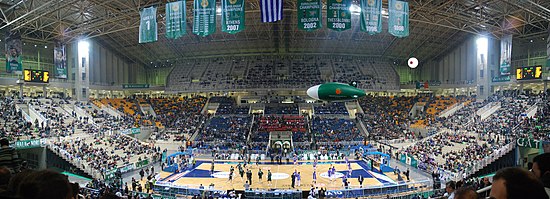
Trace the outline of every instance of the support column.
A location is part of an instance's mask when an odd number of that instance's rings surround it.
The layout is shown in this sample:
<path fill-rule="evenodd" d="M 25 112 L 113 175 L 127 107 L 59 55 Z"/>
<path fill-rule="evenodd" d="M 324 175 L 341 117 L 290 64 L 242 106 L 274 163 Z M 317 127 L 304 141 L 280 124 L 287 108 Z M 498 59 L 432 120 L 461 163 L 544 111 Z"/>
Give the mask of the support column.
<path fill-rule="evenodd" d="M 43 97 L 45 98 L 49 97 L 48 96 L 46 85 L 43 85 L 42 87 L 43 93 Z"/>
<path fill-rule="evenodd" d="M 524 85 L 523 83 L 520 83 L 520 93 L 523 93 Z"/>
<path fill-rule="evenodd" d="M 544 89 L 543 91 L 545 94 L 548 88 L 548 81 L 544 81 Z"/>
<path fill-rule="evenodd" d="M 23 98 L 23 84 L 19 84 L 19 98 Z"/>

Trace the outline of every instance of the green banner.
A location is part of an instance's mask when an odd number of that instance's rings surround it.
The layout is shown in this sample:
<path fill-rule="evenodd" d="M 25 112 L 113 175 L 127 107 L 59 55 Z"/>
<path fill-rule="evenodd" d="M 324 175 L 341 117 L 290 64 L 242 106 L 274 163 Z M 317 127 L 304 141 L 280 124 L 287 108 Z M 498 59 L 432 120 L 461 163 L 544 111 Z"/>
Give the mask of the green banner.
<path fill-rule="evenodd" d="M 521 147 L 534 148 L 539 149 L 541 145 L 541 141 L 540 140 L 536 140 L 525 138 L 520 138 L 516 140 L 517 146 Z"/>
<path fill-rule="evenodd" d="M 244 0 L 221 0 L 222 9 L 221 18 L 222 27 L 222 31 L 232 34 L 235 34 L 245 29 L 245 7 Z"/>
<path fill-rule="evenodd" d="M 492 82 L 506 82 L 510 81 L 511 78 L 510 75 L 506 75 L 508 76 L 496 76 L 492 78 Z"/>
<path fill-rule="evenodd" d="M 186 34 L 186 11 L 185 2 L 183 1 L 176 1 L 178 2 L 167 3 L 166 6 L 166 38 L 175 39 L 179 38 Z"/>
<path fill-rule="evenodd" d="M 138 169 L 148 165 L 149 164 L 149 160 L 147 159 L 140 161 L 135 163 L 135 168 Z"/>
<path fill-rule="evenodd" d="M 34 139 L 30 140 L 19 140 L 14 143 L 14 148 L 17 149 L 23 149 L 36 148 L 41 146 L 42 140 L 40 139 Z"/>
<path fill-rule="evenodd" d="M 23 69 L 22 68 L 22 42 L 20 33 L 17 31 L 13 31 L 15 32 L 8 31 L 7 33 L 6 31 L 5 44 L 6 67 L 6 72 L 11 74 L 14 70 L 17 74 L 21 74 Z"/>
<path fill-rule="evenodd" d="M 125 129 L 121 131 L 123 133 L 121 134 L 129 135 L 140 134 L 141 132 L 140 128 L 132 128 L 130 129 Z"/>
<path fill-rule="evenodd" d="M 322 28 L 322 5 L 321 0 L 298 0 L 297 10 L 298 20 L 298 28 L 302 30 L 309 31 L 313 31 Z"/>
<path fill-rule="evenodd" d="M 351 4 L 351 0 L 327 0 L 327 24 L 328 28 L 337 31 L 343 31 L 351 28 L 351 12 L 349 8 L 350 8 Z"/>
<path fill-rule="evenodd" d="M 215 0 L 194 0 L 194 16 L 193 33 L 197 35 L 205 37 L 215 32 L 216 26 L 216 5 Z"/>
<path fill-rule="evenodd" d="M 55 40 L 57 41 L 54 41 L 54 59 L 55 73 L 55 77 L 61 79 L 66 79 L 67 77 L 67 65 L 65 49 L 65 45 L 59 41 Z"/>
<path fill-rule="evenodd" d="M 381 33 L 382 27 L 382 0 L 361 0 L 361 19 L 360 17 L 361 25 L 361 31 L 367 32 L 369 35 L 373 35 L 379 33 Z"/>
<path fill-rule="evenodd" d="M 135 89 L 148 88 L 151 86 L 148 84 L 123 84 L 122 87 L 124 89 Z"/>
<path fill-rule="evenodd" d="M 139 43 L 145 43 L 154 42 L 158 40 L 157 31 L 156 11 L 156 7 L 147 7 L 149 8 L 144 8 L 140 13 L 140 18 L 141 18 L 140 22 L 139 31 Z"/>
<path fill-rule="evenodd" d="M 501 50 L 500 61 L 501 61 L 499 69 L 501 77 L 502 76 L 509 76 L 511 73 L 511 62 L 512 42 L 512 35 L 510 34 L 506 34 L 508 35 L 504 35 L 501 39 Z"/>
<path fill-rule="evenodd" d="M 409 34 L 409 11 L 408 2 L 397 0 L 389 0 L 389 11 L 388 30 L 391 35 L 398 37 L 407 37 Z"/>

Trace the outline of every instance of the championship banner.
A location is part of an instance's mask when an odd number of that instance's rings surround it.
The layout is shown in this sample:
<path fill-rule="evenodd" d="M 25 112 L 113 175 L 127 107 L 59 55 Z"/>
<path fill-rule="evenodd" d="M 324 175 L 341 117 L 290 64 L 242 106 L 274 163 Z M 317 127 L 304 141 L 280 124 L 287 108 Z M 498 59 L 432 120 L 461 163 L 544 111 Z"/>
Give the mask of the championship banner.
<path fill-rule="evenodd" d="M 361 19 L 360 17 L 361 25 L 361 31 L 367 32 L 369 35 L 373 35 L 379 33 L 381 33 L 382 27 L 382 0 L 361 0 Z"/>
<path fill-rule="evenodd" d="M 500 61 L 501 61 L 499 69 L 500 71 L 500 75 L 503 76 L 510 75 L 511 63 L 512 42 L 512 35 L 504 35 L 501 39 L 501 50 Z"/>
<path fill-rule="evenodd" d="M 389 0 L 389 11 L 388 30 L 391 35 L 398 37 L 407 37 L 409 34 L 409 11 L 408 2 L 397 0 Z"/>
<path fill-rule="evenodd" d="M 328 28 L 334 30 L 339 31 L 343 31 L 351 28 L 351 12 L 349 9 L 351 5 L 351 0 L 327 0 L 327 24 Z"/>
<path fill-rule="evenodd" d="M 298 20 L 298 28 L 302 30 L 309 31 L 313 31 L 322 28 L 322 5 L 321 0 L 298 0 L 297 10 Z"/>
<path fill-rule="evenodd" d="M 147 7 L 149 8 L 145 8 L 140 12 L 140 16 L 139 37 L 139 43 L 145 43 L 154 42 L 158 40 L 157 29 L 156 12 L 156 8 L 154 7 Z"/>
<path fill-rule="evenodd" d="M 165 38 L 175 39 L 179 38 L 186 34 L 186 6 L 184 1 L 176 1 L 178 2 L 167 3 L 166 6 L 166 33 Z"/>
<path fill-rule="evenodd" d="M 194 0 L 194 16 L 193 33 L 197 35 L 205 37 L 215 32 L 216 26 L 216 5 L 215 0 Z"/>
<path fill-rule="evenodd" d="M 6 67 L 6 69 L 7 73 L 11 73 L 14 71 L 18 74 L 22 74 L 22 47 L 21 36 L 19 32 L 8 32 L 10 31 L 6 32 L 5 45 Z"/>
<path fill-rule="evenodd" d="M 65 49 L 65 45 L 59 41 L 54 41 L 54 56 L 55 78 L 62 79 L 67 79 L 67 65 Z"/>
<path fill-rule="evenodd" d="M 222 28 L 222 32 L 226 32 L 231 34 L 235 34 L 245 29 L 245 7 L 244 0 L 221 0 L 222 9 L 221 18 Z"/>

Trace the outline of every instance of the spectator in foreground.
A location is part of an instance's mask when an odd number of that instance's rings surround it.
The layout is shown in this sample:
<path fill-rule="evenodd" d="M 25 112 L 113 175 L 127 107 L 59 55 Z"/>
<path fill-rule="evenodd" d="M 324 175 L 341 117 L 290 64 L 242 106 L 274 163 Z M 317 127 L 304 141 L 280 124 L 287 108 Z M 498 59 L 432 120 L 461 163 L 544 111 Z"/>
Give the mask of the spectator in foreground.
<path fill-rule="evenodd" d="M 67 176 L 63 175 L 58 172 L 47 170 L 43 170 L 31 174 L 24 178 L 23 182 L 19 186 L 17 191 L 18 195 L 21 199 L 68 199 L 72 198 L 72 186 L 69 182 Z"/>
<path fill-rule="evenodd" d="M 446 192 L 444 196 L 448 197 L 446 198 L 449 199 L 453 199 L 455 198 L 455 194 L 456 184 L 454 181 L 450 181 L 446 183 L 446 187 L 445 188 Z"/>
<path fill-rule="evenodd" d="M 543 186 L 541 182 L 537 179 L 535 175 L 531 173 L 526 170 L 519 168 L 511 167 L 513 168 L 505 168 L 498 171 L 493 178 L 493 183 L 492 188 L 490 194 L 490 199 L 522 199 L 526 198 L 541 199 L 547 199 L 549 198 L 545 191 Z"/>
<path fill-rule="evenodd" d="M 474 189 L 470 187 L 466 188 L 467 187 L 463 187 L 456 190 L 455 194 L 454 199 L 479 199 L 479 195 L 477 193 Z"/>
<path fill-rule="evenodd" d="M 533 163 L 532 170 L 536 177 L 540 179 L 542 182 L 544 186 L 546 192 L 549 197 L 550 197 L 550 153 L 545 153 L 537 156 L 533 159 Z"/>
<path fill-rule="evenodd" d="M 19 157 L 15 149 L 15 148 L 9 146 L 9 141 L 7 138 L 4 138 L 0 139 L 0 166 L 4 166 L 10 169 L 11 173 L 18 173 L 20 168 Z"/>

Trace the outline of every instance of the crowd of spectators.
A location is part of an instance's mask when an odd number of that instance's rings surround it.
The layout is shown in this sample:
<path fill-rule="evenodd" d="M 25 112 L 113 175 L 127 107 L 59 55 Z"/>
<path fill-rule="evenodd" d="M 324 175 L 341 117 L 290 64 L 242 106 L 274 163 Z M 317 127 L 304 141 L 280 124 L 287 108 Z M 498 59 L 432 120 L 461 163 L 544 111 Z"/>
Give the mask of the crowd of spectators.
<path fill-rule="evenodd" d="M 331 103 L 327 103 L 316 106 L 314 106 L 314 111 L 316 115 L 332 114 L 339 115 L 347 115 L 348 113 L 347 109 L 344 102 L 329 102 Z"/>
<path fill-rule="evenodd" d="M 298 115 L 299 113 L 298 105 L 294 104 L 287 105 L 285 104 L 266 104 L 264 111 L 264 114 L 269 115 L 274 114 L 293 115 Z"/>
<path fill-rule="evenodd" d="M 389 97 L 369 95 L 359 100 L 359 103 L 365 114 L 357 114 L 358 118 L 362 120 L 366 127 L 369 134 L 368 139 L 371 140 L 390 140 L 402 138 L 415 138 L 415 133 L 408 133 L 408 127 L 411 123 L 412 120 L 409 114 L 409 112 L 414 104 L 419 101 L 420 96 L 410 97 L 401 96 Z"/>
<path fill-rule="evenodd" d="M 279 131 L 302 132 L 306 132 L 307 128 L 304 116 L 294 115 L 277 116 L 271 115 L 263 116 L 258 118 L 259 127 L 259 131 L 265 131 L 270 132 L 275 131 Z"/>
<path fill-rule="evenodd" d="M 146 159 L 155 160 L 159 157 L 160 148 L 156 148 L 146 143 L 143 143 L 135 139 L 128 136 L 116 133 L 110 133 L 102 135 L 95 133 L 93 138 L 83 139 L 77 138 L 73 140 L 65 140 L 53 143 L 52 149 L 71 160 L 78 165 L 83 166 L 84 171 L 88 167 L 100 172 L 103 175 L 109 169 L 116 168 L 131 163 L 131 157 L 137 157 L 138 161 Z"/>
<path fill-rule="evenodd" d="M 149 98 L 145 99 L 146 103 L 150 103 L 155 111 L 156 115 L 155 121 L 159 122 L 166 128 L 172 128 L 177 129 L 181 132 L 186 133 L 191 133 L 197 130 L 205 121 L 208 117 L 207 115 L 201 114 L 201 112 L 207 102 L 207 98 L 202 96 L 196 96 L 192 97 L 187 97 L 179 98 L 181 97 L 153 98 Z"/>
<path fill-rule="evenodd" d="M 311 121 L 311 130 L 315 137 L 315 140 L 318 145 L 329 142 L 335 143 L 343 141 L 363 141 L 364 139 L 354 121 L 346 119 L 332 118 L 326 118 L 314 117 Z"/>
<path fill-rule="evenodd" d="M 235 102 L 234 98 L 228 97 L 211 97 L 209 101 L 211 103 L 218 103 L 219 105 L 217 109 L 216 110 L 216 114 L 222 115 L 225 114 L 230 114 L 245 115 L 249 113 L 249 107 L 247 106 L 237 106 L 236 102 Z"/>
<path fill-rule="evenodd" d="M 196 91 L 200 90 L 207 91 L 223 89 L 300 88 L 304 88 L 330 81 L 348 83 L 354 81 L 360 82 L 359 87 L 365 89 L 395 89 L 399 87 L 398 76 L 391 66 L 390 62 L 379 60 L 375 62 L 346 56 L 257 56 L 255 57 L 235 57 L 231 59 L 199 59 L 175 67 L 168 79 L 168 89 Z M 192 69 L 190 65 L 195 65 Z"/>
<path fill-rule="evenodd" d="M 208 147 L 207 145 L 221 148 L 222 149 L 235 148 L 239 148 L 246 145 L 248 134 L 252 125 L 250 116 L 216 116 L 211 118 L 205 128 L 200 131 L 196 140 L 198 143 L 204 147 Z"/>

